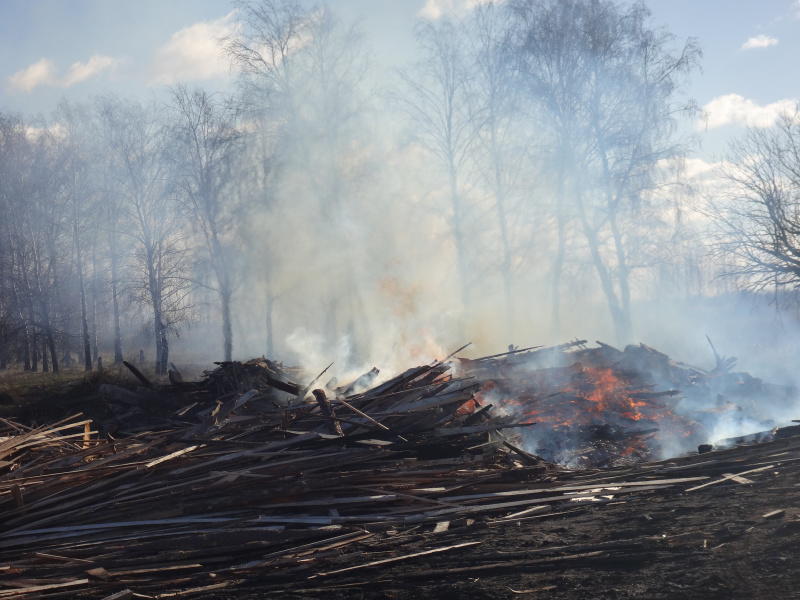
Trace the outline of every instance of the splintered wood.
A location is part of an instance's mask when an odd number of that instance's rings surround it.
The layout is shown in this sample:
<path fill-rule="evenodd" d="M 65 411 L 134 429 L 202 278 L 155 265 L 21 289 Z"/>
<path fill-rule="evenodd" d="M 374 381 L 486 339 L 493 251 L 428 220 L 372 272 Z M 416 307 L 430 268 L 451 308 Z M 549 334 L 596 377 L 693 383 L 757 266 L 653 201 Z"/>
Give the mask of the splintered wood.
<path fill-rule="evenodd" d="M 502 431 L 525 425 L 475 402 L 480 383 L 472 376 L 455 376 L 450 364 L 440 363 L 413 368 L 368 390 L 378 370 L 347 386 L 312 389 L 293 382 L 293 373 L 267 361 L 222 364 L 202 382 L 179 382 L 160 387 L 148 381 L 145 394 L 157 394 L 169 408 L 157 427 L 120 436 L 98 435 L 89 420 L 78 414 L 49 426 L 33 428 L 3 420 L 0 434 L 0 598 L 125 598 L 214 597 L 240 589 L 271 593 L 335 590 L 357 585 L 366 574 L 402 566 L 421 578 L 471 572 L 480 573 L 522 565 L 529 569 L 550 569 L 559 564 L 587 564 L 613 556 L 618 546 L 589 547 L 573 546 L 500 561 L 494 553 L 481 554 L 481 532 L 510 522 L 571 515 L 638 498 L 757 484 L 773 470 L 798 467 L 800 437 L 791 434 L 769 444 L 610 470 L 573 471 L 544 462 L 519 447 Z"/>

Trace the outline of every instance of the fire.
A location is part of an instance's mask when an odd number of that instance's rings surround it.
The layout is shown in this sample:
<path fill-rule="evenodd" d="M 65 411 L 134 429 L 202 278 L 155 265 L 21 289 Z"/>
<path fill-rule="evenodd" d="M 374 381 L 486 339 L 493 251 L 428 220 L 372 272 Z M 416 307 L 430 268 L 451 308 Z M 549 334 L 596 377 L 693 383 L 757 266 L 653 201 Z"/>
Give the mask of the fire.
<path fill-rule="evenodd" d="M 520 421 L 534 421 L 538 424 L 530 433 L 538 447 L 529 447 L 529 451 L 551 451 L 553 458 L 562 462 L 576 462 L 587 466 L 594 464 L 614 464 L 615 460 L 632 461 L 649 459 L 659 435 L 690 435 L 693 424 L 671 411 L 669 394 L 659 394 L 634 374 L 606 366 L 591 366 L 575 363 L 567 367 L 499 373 L 494 380 L 485 380 L 477 399 L 482 404 L 493 404 L 504 408 L 517 416 Z"/>
<path fill-rule="evenodd" d="M 611 368 L 601 368 L 583 367 L 583 373 L 587 379 L 593 383 L 593 388 L 586 398 L 590 402 L 589 411 L 597 413 L 605 413 L 609 411 L 616 411 L 624 418 L 633 421 L 638 421 L 646 417 L 640 409 L 648 407 L 647 401 L 634 399 L 630 394 L 629 385 L 623 380 L 616 376 Z"/>
<path fill-rule="evenodd" d="M 637 389 L 610 368 L 603 368 L 574 365 L 569 380 L 555 392 L 550 393 L 543 406 L 524 411 L 541 422 L 545 422 L 557 427 L 564 427 L 598 425 L 611 422 L 617 424 L 621 421 L 635 422 L 642 421 L 655 421 L 663 412 L 662 407 L 652 405 L 645 400 L 636 398 L 635 393 L 646 391 Z M 516 401 L 524 407 L 534 402 L 526 402 L 523 396 Z M 543 403 L 535 402 L 539 406 Z"/>

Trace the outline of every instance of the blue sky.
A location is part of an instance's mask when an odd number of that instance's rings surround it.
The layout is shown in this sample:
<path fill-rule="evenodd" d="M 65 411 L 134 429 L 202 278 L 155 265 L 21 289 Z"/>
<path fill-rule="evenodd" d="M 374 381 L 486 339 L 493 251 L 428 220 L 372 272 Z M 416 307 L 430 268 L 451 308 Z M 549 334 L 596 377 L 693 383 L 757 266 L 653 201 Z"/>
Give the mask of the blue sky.
<path fill-rule="evenodd" d="M 0 0 L 0 110 L 32 115 L 49 113 L 63 96 L 75 100 L 111 91 L 126 95 L 160 94 L 167 84 L 180 80 L 213 88 L 229 86 L 230 74 L 215 45 L 215 39 L 233 26 L 232 4 L 223 0 Z M 800 0 L 649 0 L 654 24 L 664 26 L 680 38 L 697 37 L 704 52 L 703 71 L 694 76 L 687 92 L 708 111 L 707 128 L 686 124 L 699 133 L 702 144 L 696 155 L 710 161 L 721 157 L 730 138 L 740 133 L 744 125 L 769 126 L 777 113 L 800 98 L 800 65 Z M 344 20 L 359 19 L 377 68 L 384 71 L 406 63 L 414 52 L 413 28 L 416 19 L 463 11 L 482 0 L 333 0 L 329 3 Z"/>

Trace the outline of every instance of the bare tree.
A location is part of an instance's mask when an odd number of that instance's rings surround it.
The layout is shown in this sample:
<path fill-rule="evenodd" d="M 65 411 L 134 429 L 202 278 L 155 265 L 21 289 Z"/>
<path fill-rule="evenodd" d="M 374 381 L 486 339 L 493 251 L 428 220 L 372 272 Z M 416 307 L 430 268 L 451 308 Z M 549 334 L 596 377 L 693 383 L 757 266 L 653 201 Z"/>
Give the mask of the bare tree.
<path fill-rule="evenodd" d="M 94 214 L 93 205 L 93 193 L 90 169 L 86 154 L 87 148 L 81 142 L 85 120 L 85 116 L 79 107 L 63 102 L 58 109 L 67 127 L 67 142 L 69 146 L 68 171 L 70 176 L 68 185 L 75 264 L 80 296 L 80 320 L 84 370 L 91 371 L 93 366 L 91 336 L 89 325 L 89 307 L 87 299 L 87 280 L 85 254 L 85 247 L 87 239 L 95 228 L 90 217 Z"/>
<path fill-rule="evenodd" d="M 241 4 L 241 35 L 229 42 L 228 51 L 243 71 L 242 93 L 256 130 L 251 138 L 258 147 L 262 163 L 269 162 L 267 187 L 261 186 L 262 199 L 274 204 L 285 198 L 281 190 L 294 189 L 293 203 L 299 199 L 312 216 L 326 224 L 308 238 L 309 245 L 319 245 L 319 255 L 331 262 L 327 270 L 338 269 L 342 277 L 321 277 L 315 294 L 325 305 L 322 328 L 326 330 L 328 341 L 334 344 L 344 329 L 353 341 L 353 355 L 361 353 L 368 334 L 368 324 L 355 271 L 349 223 L 354 220 L 353 199 L 357 196 L 363 159 L 358 153 L 363 144 L 360 118 L 364 111 L 360 87 L 365 67 L 358 31 L 339 22 L 328 7 L 305 8 L 298 3 L 261 0 Z M 266 306 L 268 332 L 272 330 L 271 318 L 276 292 L 268 288 Z M 273 263 L 264 269 L 264 278 L 271 280 L 279 269 Z"/>
<path fill-rule="evenodd" d="M 191 286 L 188 270 L 188 247 L 182 219 L 177 204 L 165 154 L 166 130 L 154 108 L 107 99 L 103 107 L 103 117 L 108 123 L 110 153 L 114 170 L 119 176 L 118 186 L 127 225 L 126 232 L 134 242 L 133 261 L 135 274 L 131 283 L 138 299 L 150 306 L 156 354 L 155 369 L 157 374 L 166 374 L 169 358 L 169 333 L 186 317 Z"/>
<path fill-rule="evenodd" d="M 222 318 L 224 360 L 232 360 L 233 336 L 231 317 L 232 298 L 235 282 L 228 238 L 233 230 L 236 204 L 232 182 L 234 163 L 239 155 L 241 136 L 235 125 L 235 115 L 230 108 L 202 90 L 189 91 L 180 85 L 173 90 L 173 104 L 174 116 L 171 129 L 179 189 L 189 214 L 201 232 L 215 281 L 215 290 L 219 296 Z"/>
<path fill-rule="evenodd" d="M 683 148 L 672 140 L 676 115 L 693 110 L 693 103 L 679 98 L 681 78 L 693 70 L 701 53 L 692 39 L 673 52 L 675 36 L 648 27 L 649 12 L 641 2 L 625 8 L 607 0 L 586 3 L 576 0 L 518 0 L 510 4 L 518 22 L 515 35 L 521 75 L 531 93 L 552 118 L 553 147 L 558 168 L 557 195 L 558 248 L 553 270 L 553 304 L 555 312 L 559 303 L 561 271 L 566 250 L 565 234 L 568 217 L 565 192 L 568 188 L 575 216 L 586 243 L 619 340 L 626 343 L 631 337 L 631 267 L 626 238 L 647 233 L 640 220 L 636 229 L 621 230 L 623 213 L 639 210 L 653 184 L 652 173 L 658 161 L 679 156 Z"/>
<path fill-rule="evenodd" d="M 302 69 L 295 59 L 308 39 L 309 13 L 297 0 L 280 1 L 274 0 L 249 1 L 243 0 L 238 3 L 241 31 L 227 40 L 226 49 L 232 61 L 240 70 L 241 99 L 251 126 L 247 136 L 247 157 L 253 169 L 240 183 L 249 186 L 250 203 L 257 213 L 268 209 L 275 204 L 279 182 L 283 174 L 292 168 L 292 155 L 308 155 L 302 147 L 303 133 L 300 123 L 303 94 Z M 266 351 L 269 356 L 274 356 L 274 313 L 276 301 L 280 294 L 275 285 L 276 257 L 266 248 L 262 248 L 266 255 L 260 274 L 265 288 Z"/>
<path fill-rule="evenodd" d="M 792 112 L 781 116 L 774 127 L 767 129 L 750 129 L 743 137 L 732 144 L 731 154 L 724 175 L 729 185 L 728 193 L 712 199 L 712 215 L 718 225 L 716 249 L 727 275 L 736 277 L 747 289 L 762 290 L 772 287 L 795 289 L 800 286 L 800 105 Z"/>
<path fill-rule="evenodd" d="M 63 256 L 69 256 L 66 245 L 69 238 L 67 225 L 68 219 L 63 193 L 64 155 L 59 141 L 44 128 L 34 130 L 19 119 L 0 117 L 0 206 L 5 216 L 2 229 L 0 270 L 3 274 L 4 301 L 0 302 L 9 333 L 14 333 L 23 350 L 23 361 L 26 369 L 38 370 L 40 357 L 43 371 L 59 370 L 56 342 L 59 317 L 64 314 L 59 301 L 60 286 L 69 279 Z"/>
<path fill-rule="evenodd" d="M 513 296 L 514 278 L 511 202 L 520 174 L 527 166 L 528 157 L 518 129 L 521 124 L 518 88 L 513 76 L 513 63 L 509 59 L 509 13 L 501 5 L 490 2 L 475 7 L 472 18 L 466 24 L 465 38 L 472 43 L 468 55 L 474 67 L 470 90 L 473 117 L 477 126 L 477 137 L 474 151 L 477 167 L 493 195 L 500 240 L 500 270 L 503 283 L 507 335 L 511 334 L 514 321 L 515 305 Z"/>
<path fill-rule="evenodd" d="M 436 22 L 419 23 L 416 36 L 423 56 L 412 71 L 400 73 L 406 90 L 396 96 L 400 105 L 414 125 L 417 139 L 434 156 L 447 177 L 451 212 L 450 223 L 455 249 L 461 299 L 465 308 L 470 307 L 470 291 L 466 210 L 462 187 L 463 172 L 476 138 L 478 128 L 472 114 L 469 98 L 469 72 L 465 63 L 465 47 L 458 28 L 451 20 L 441 19 Z"/>

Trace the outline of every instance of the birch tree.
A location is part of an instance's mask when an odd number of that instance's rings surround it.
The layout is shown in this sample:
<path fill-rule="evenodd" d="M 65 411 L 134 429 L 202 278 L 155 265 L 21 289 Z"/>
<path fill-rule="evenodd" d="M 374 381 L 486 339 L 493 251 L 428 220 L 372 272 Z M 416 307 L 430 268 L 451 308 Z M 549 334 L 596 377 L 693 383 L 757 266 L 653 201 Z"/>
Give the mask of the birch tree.
<path fill-rule="evenodd" d="M 118 188 L 127 231 L 133 245 L 131 288 L 138 300 L 150 308 L 155 351 L 155 372 L 160 375 L 166 373 L 169 360 L 169 335 L 188 314 L 191 288 L 188 258 L 189 250 L 182 215 L 177 206 L 174 178 L 168 171 L 169 162 L 165 156 L 166 129 L 155 107 L 107 98 L 103 111 L 111 133 L 108 141 L 114 172 L 118 174 Z"/>
<path fill-rule="evenodd" d="M 435 22 L 420 22 L 417 31 L 417 41 L 423 56 L 412 70 L 401 72 L 404 89 L 396 96 L 403 111 L 408 115 L 417 139 L 433 156 L 446 177 L 451 212 L 449 220 L 454 245 L 461 302 L 466 309 L 470 306 L 470 269 L 468 254 L 467 208 L 463 192 L 464 171 L 476 138 L 477 127 L 470 110 L 469 93 L 469 72 L 465 60 L 465 46 L 458 27 L 451 20 L 441 19 Z"/>
<path fill-rule="evenodd" d="M 235 227 L 234 219 L 237 200 L 232 180 L 236 161 L 240 154 L 241 136 L 235 125 L 235 115 L 231 108 L 202 90 L 189 91 L 184 87 L 176 87 L 173 91 L 172 107 L 173 115 L 171 130 L 174 146 L 172 150 L 180 196 L 188 213 L 201 233 L 214 280 L 214 289 L 218 295 L 221 309 L 224 360 L 231 361 L 233 352 L 232 299 L 235 286 L 235 275 L 229 238 Z"/>

